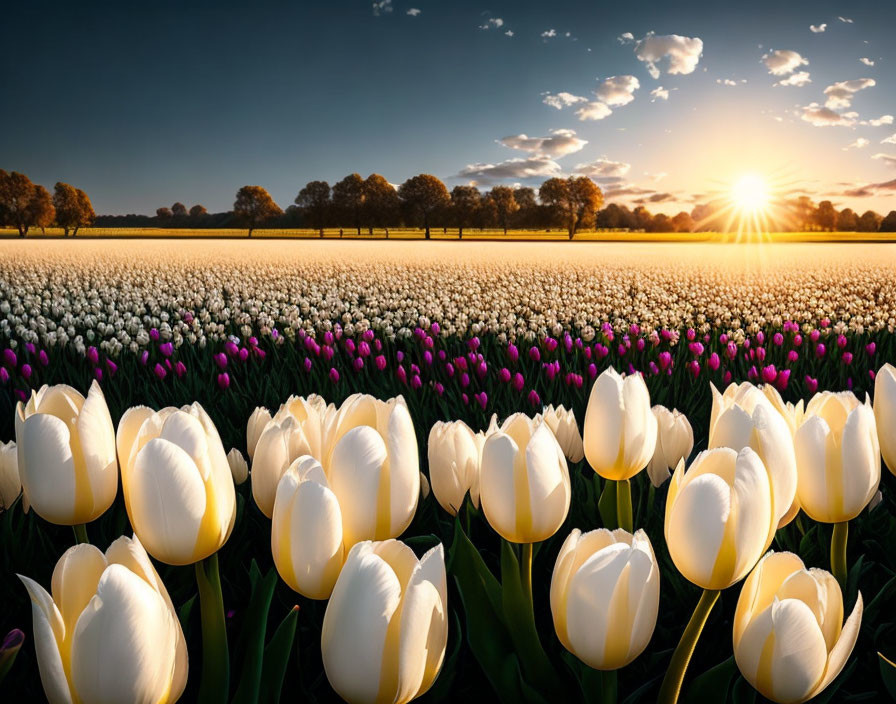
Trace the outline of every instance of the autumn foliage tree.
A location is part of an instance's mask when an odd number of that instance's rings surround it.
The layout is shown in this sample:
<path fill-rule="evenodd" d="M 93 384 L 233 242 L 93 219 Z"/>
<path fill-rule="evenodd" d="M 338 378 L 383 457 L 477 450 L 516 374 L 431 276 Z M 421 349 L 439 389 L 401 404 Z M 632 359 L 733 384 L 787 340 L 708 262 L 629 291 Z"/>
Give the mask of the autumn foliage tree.
<path fill-rule="evenodd" d="M 63 228 L 65 236 L 69 235 L 76 236 L 79 228 L 91 225 L 96 217 L 95 213 L 89 198 L 84 191 L 62 182 L 57 182 L 54 188 L 53 202 L 56 212 L 56 223 Z"/>
<path fill-rule="evenodd" d="M 273 200 L 265 188 L 255 185 L 248 185 L 240 188 L 237 193 L 233 208 L 234 216 L 243 224 L 248 227 L 248 236 L 251 237 L 253 230 L 273 217 L 282 215 L 282 210 Z"/>
<path fill-rule="evenodd" d="M 301 208 L 306 218 L 313 228 L 319 230 L 319 236 L 323 239 L 326 221 L 331 209 L 331 189 L 327 181 L 310 181 L 297 195 L 294 202 Z"/>
<path fill-rule="evenodd" d="M 507 233 L 509 220 L 512 215 L 518 211 L 520 207 L 515 198 L 514 190 L 506 186 L 495 186 L 490 191 L 487 196 L 490 200 L 494 202 L 497 219 L 506 236 Z"/>
<path fill-rule="evenodd" d="M 400 203 L 397 191 L 382 175 L 374 173 L 368 176 L 364 182 L 364 199 L 362 207 L 362 216 L 368 228 L 369 234 L 373 235 L 373 227 L 386 227 L 386 238 L 389 236 L 388 227 L 394 224 L 399 215 Z"/>
<path fill-rule="evenodd" d="M 422 220 L 426 239 L 430 239 L 430 220 L 433 213 L 447 206 L 450 202 L 449 194 L 443 182 L 435 176 L 428 174 L 420 174 L 409 179 L 400 186 L 398 192 L 399 198 L 412 216 Z"/>
<path fill-rule="evenodd" d="M 464 227 L 469 225 L 475 218 L 477 209 L 481 207 L 482 198 L 479 190 L 475 186 L 465 185 L 460 185 L 453 188 L 450 195 L 450 202 L 451 214 L 455 224 L 458 229 L 458 237 L 462 240 Z"/>
<path fill-rule="evenodd" d="M 564 223 L 568 231 L 569 239 L 573 239 L 576 230 L 592 222 L 596 212 L 603 205 L 603 195 L 600 189 L 590 178 L 582 176 L 565 179 L 557 178 L 551 178 L 544 182 L 539 190 L 539 197 L 542 203 L 554 208 L 560 218 Z"/>
<path fill-rule="evenodd" d="M 335 184 L 332 189 L 332 195 L 333 207 L 340 218 L 345 218 L 355 229 L 360 237 L 362 224 L 362 214 L 364 210 L 364 202 L 366 197 L 364 180 L 357 172 L 347 176 Z"/>
<path fill-rule="evenodd" d="M 18 231 L 20 236 L 24 238 L 31 226 L 44 227 L 52 223 L 54 216 L 54 209 L 48 193 L 42 186 L 32 183 L 25 174 L 0 170 L 0 224 L 14 226 Z"/>

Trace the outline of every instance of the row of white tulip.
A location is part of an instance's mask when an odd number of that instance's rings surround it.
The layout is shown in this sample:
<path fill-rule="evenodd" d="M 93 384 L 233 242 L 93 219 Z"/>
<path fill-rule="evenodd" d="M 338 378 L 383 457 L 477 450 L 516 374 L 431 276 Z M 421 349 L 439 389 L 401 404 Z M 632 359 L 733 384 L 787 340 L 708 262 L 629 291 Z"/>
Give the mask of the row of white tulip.
<path fill-rule="evenodd" d="M 693 448 L 693 433 L 684 415 L 651 405 L 643 379 L 606 370 L 592 386 L 581 434 L 570 410 L 550 407 L 533 418 L 518 413 L 478 434 L 461 422 L 435 424 L 429 435 L 429 483 L 441 507 L 455 515 L 468 493 L 494 530 L 509 542 L 531 544 L 552 537 L 566 521 L 572 495 L 567 462 L 585 458 L 597 474 L 622 485 L 647 466 L 655 486 L 663 483 L 674 466 L 666 503 L 665 536 L 671 557 L 682 575 L 711 594 L 747 578 L 737 609 L 733 637 L 736 660 L 745 678 L 774 701 L 804 701 L 822 690 L 843 667 L 855 642 L 862 611 L 861 597 L 844 625 L 841 589 L 828 572 L 806 569 L 795 554 L 767 552 L 777 530 L 803 510 L 813 520 L 844 525 L 872 501 L 879 485 L 881 450 L 890 469 L 896 472 L 896 370 L 888 364 L 877 373 L 874 408 L 848 393 L 819 393 L 804 407 L 785 404 L 772 387 L 732 386 L 713 396 L 708 446 L 684 469 Z M 52 595 L 24 576 L 33 604 L 36 648 L 45 691 L 50 701 L 176 701 L 185 686 L 187 664 L 183 636 L 170 600 L 147 555 L 172 565 L 188 565 L 212 556 L 228 539 L 236 516 L 235 483 L 246 479 L 247 465 L 238 452 L 227 455 L 213 422 L 199 404 L 174 409 L 131 408 L 115 427 L 96 383 L 85 397 L 69 386 L 44 387 L 16 409 L 16 442 L 0 451 L 0 498 L 7 507 L 22 488 L 23 503 L 49 522 L 73 526 L 95 520 L 115 501 L 119 475 L 134 538 L 120 538 L 105 553 L 83 544 L 66 551 L 53 572 Z M 312 599 L 328 599 L 321 643 L 325 671 L 334 689 L 348 701 L 410 701 L 433 685 L 448 641 L 445 563 L 441 544 L 419 559 L 398 539 L 415 515 L 423 484 L 414 429 L 404 400 L 354 395 L 337 408 L 319 397 L 291 398 L 274 414 L 258 408 L 246 425 L 252 494 L 259 509 L 272 520 L 271 551 L 279 574 L 292 589 Z M 660 577 L 653 549 L 644 531 L 602 529 L 583 534 L 575 529 L 564 542 L 554 568 L 550 604 L 559 641 L 592 668 L 616 669 L 630 662 L 648 646 L 656 622 Z"/>
<path fill-rule="evenodd" d="M 643 330 L 695 328 L 702 333 L 715 326 L 737 341 L 767 325 L 779 327 L 789 319 L 807 326 L 806 333 L 826 316 L 834 322 L 834 331 L 870 332 L 896 329 L 896 302 L 890 293 L 893 261 L 876 251 L 873 257 L 820 248 L 817 253 L 782 249 L 760 265 L 718 248 L 675 245 L 675 251 L 633 251 L 606 246 L 565 251 L 520 247 L 511 253 L 485 245 L 462 249 L 396 242 L 387 251 L 355 242 L 353 259 L 326 243 L 235 243 L 209 257 L 211 243 L 143 243 L 140 261 L 101 242 L 83 242 L 74 250 L 60 248 L 58 243 L 12 242 L 0 246 L 0 280 L 0 331 L 4 337 L 49 346 L 73 345 L 83 352 L 90 344 L 115 357 L 123 349 L 138 350 L 150 344 L 150 332 L 157 329 L 163 341 L 206 345 L 239 330 L 241 335 L 266 334 L 276 327 L 285 336 L 328 329 L 338 320 L 351 335 L 371 328 L 389 337 L 409 336 L 414 327 L 438 320 L 446 334 L 470 335 L 486 328 L 509 339 L 543 337 L 573 326 L 587 341 L 607 322 L 619 329 L 637 323 Z"/>

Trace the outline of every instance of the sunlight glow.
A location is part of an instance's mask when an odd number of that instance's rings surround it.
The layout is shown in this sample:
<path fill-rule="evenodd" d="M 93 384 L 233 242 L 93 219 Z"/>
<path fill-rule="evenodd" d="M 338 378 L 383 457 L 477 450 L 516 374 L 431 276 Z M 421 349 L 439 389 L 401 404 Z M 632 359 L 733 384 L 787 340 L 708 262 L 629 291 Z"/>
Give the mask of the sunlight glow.
<path fill-rule="evenodd" d="M 756 173 L 748 173 L 741 177 L 732 187 L 731 198 L 735 206 L 742 212 L 749 212 L 753 213 L 764 210 L 769 205 L 769 196 L 767 186 L 764 179 Z"/>

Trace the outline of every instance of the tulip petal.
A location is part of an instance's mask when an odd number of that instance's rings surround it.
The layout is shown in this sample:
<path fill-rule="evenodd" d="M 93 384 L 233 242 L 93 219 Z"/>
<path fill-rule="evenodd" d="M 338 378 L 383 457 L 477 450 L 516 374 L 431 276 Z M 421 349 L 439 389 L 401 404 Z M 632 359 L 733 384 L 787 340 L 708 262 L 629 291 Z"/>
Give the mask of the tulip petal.
<path fill-rule="evenodd" d="M 824 522 L 837 522 L 837 517 L 834 512 L 834 504 L 841 498 L 830 494 L 828 486 L 828 455 L 827 448 L 830 429 L 827 423 L 819 416 L 808 417 L 798 430 L 794 438 L 797 459 L 798 481 L 797 487 L 799 503 L 804 511 L 814 520 Z"/>
<path fill-rule="evenodd" d="M 624 464 L 627 470 L 625 478 L 629 478 L 645 467 L 654 453 L 657 434 L 657 421 L 651 410 L 649 393 L 643 378 L 640 374 L 633 374 L 626 377 L 623 383 L 624 417 L 623 426 L 623 440 Z"/>
<path fill-rule="evenodd" d="M 404 403 L 395 403 L 389 416 L 385 436 L 389 459 L 388 467 L 390 495 L 390 524 L 388 537 L 397 537 L 410 525 L 416 510 L 420 494 L 420 476 L 417 440 L 410 415 Z"/>
<path fill-rule="evenodd" d="M 877 490 L 880 482 L 880 455 L 874 413 L 865 405 L 857 408 L 849 414 L 843 430 L 842 438 L 843 468 L 843 502 L 846 520 L 850 520 L 858 515 L 867 505 Z"/>
<path fill-rule="evenodd" d="M 805 568 L 803 561 L 795 553 L 769 551 L 757 564 L 745 581 L 738 599 L 733 625 L 733 641 L 736 648 L 750 619 L 755 614 L 762 612 L 773 603 L 777 591 L 790 574 Z"/>
<path fill-rule="evenodd" d="M 339 502 L 343 517 L 343 529 L 345 545 L 349 547 L 362 540 L 388 538 L 391 527 L 390 513 L 389 468 L 384 466 L 388 456 L 386 446 L 380 434 L 370 426 L 363 425 L 350 429 L 337 444 L 334 450 L 329 474 L 331 487 Z"/>
<path fill-rule="evenodd" d="M 131 465 L 135 445 L 141 428 L 146 420 L 154 415 L 154 411 L 146 406 L 135 406 L 126 410 L 119 421 L 116 436 L 116 447 L 121 466 L 123 481 Z"/>
<path fill-rule="evenodd" d="M 35 648 L 42 685 L 49 704 L 73 704 L 60 653 L 59 646 L 64 637 L 65 629 L 61 615 L 52 598 L 44 588 L 30 578 L 18 575 L 29 594 L 32 604 L 32 612 Z"/>
<path fill-rule="evenodd" d="M 71 438 L 69 429 L 62 420 L 53 415 L 38 413 L 27 418 L 22 427 L 22 437 L 18 445 L 19 457 L 24 459 L 20 468 L 23 488 L 36 512 L 47 521 L 65 526 L 84 521 L 75 520 L 76 487 L 75 464 L 70 445 Z"/>
<path fill-rule="evenodd" d="M 495 433 L 487 439 L 483 448 L 480 481 L 480 498 L 483 511 L 490 525 L 503 537 L 512 542 L 520 542 L 517 527 L 517 493 L 515 481 L 517 457 L 519 453 L 518 445 L 509 435 L 502 433 Z"/>
<path fill-rule="evenodd" d="M 825 689 L 841 672 L 854 648 L 860 630 L 863 612 L 863 601 L 860 591 L 852 612 L 844 624 L 837 641 L 827 658 L 827 665 L 823 676 L 821 680 L 812 692 L 811 696 L 815 696 Z"/>
<path fill-rule="evenodd" d="M 108 564 L 103 552 L 91 544 L 79 544 L 70 548 L 61 556 L 54 569 L 51 582 L 51 590 L 54 602 L 58 607 L 63 618 L 66 634 L 71 634 L 79 616 L 96 592 L 97 585 Z"/>
<path fill-rule="evenodd" d="M 625 404 L 623 398 L 623 380 L 611 366 L 597 378 L 590 393 L 586 410 L 583 439 L 585 455 L 592 468 L 598 473 L 614 469 L 623 451 L 622 447 Z"/>
<path fill-rule="evenodd" d="M 721 550 L 727 522 L 731 511 L 731 491 L 727 482 L 717 475 L 709 473 L 698 476 L 684 484 L 675 500 L 674 506 L 669 511 L 666 538 L 671 556 L 677 568 L 687 579 L 704 588 L 719 589 L 729 585 L 713 581 L 713 570 Z"/>
<path fill-rule="evenodd" d="M 530 439 L 525 452 L 528 478 L 530 510 L 532 517 L 532 539 L 524 542 L 536 542 L 547 539 L 559 529 L 568 514 L 571 498 L 571 489 L 566 459 L 559 445 L 547 425 L 542 423 L 537 428 Z"/>
<path fill-rule="evenodd" d="M 115 431 L 106 402 L 98 383 L 94 380 L 83 404 L 76 425 L 80 447 L 86 469 L 90 480 L 89 484 L 93 497 L 94 511 L 104 512 L 112 503 L 117 493 L 118 483 L 118 472 Z"/>
<path fill-rule="evenodd" d="M 736 463 L 736 472 L 732 490 L 732 508 L 735 531 L 735 546 L 736 558 L 731 579 L 738 582 L 751 570 L 762 555 L 770 541 L 769 534 L 773 534 L 778 521 L 772 514 L 771 495 L 771 488 L 767 471 L 758 455 L 749 448 L 745 448 L 739 453 Z"/>

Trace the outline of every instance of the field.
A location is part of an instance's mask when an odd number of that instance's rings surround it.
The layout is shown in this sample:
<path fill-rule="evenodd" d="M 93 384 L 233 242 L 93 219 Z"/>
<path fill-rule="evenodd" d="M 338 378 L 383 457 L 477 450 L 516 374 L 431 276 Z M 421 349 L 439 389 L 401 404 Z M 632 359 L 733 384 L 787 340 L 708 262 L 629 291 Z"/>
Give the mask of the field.
<path fill-rule="evenodd" d="M 694 433 L 683 459 L 693 469 L 725 402 L 711 393 L 744 381 L 767 389 L 737 403 L 770 409 L 790 430 L 775 440 L 793 448 L 798 429 L 815 412 L 810 400 L 822 391 L 851 391 L 861 401 L 874 393 L 878 371 L 896 359 L 896 243 L 797 243 L 825 233 L 774 234 L 748 246 L 728 246 L 704 232 L 661 244 L 644 233 L 588 233 L 602 242 L 386 242 L 351 239 L 292 240 L 296 232 L 257 232 L 252 241 L 211 241 L 203 230 L 178 235 L 118 232 L 80 232 L 77 239 L 0 239 L 0 442 L 16 439 L 15 408 L 43 384 L 69 384 L 85 395 L 96 380 L 116 426 L 129 408 L 201 404 L 216 427 L 224 453 L 236 448 L 249 461 L 249 479 L 235 486 L 233 529 L 214 559 L 221 579 L 231 692 L 241 702 L 253 690 L 277 700 L 257 679 L 283 681 L 283 700 L 336 701 L 320 652 L 326 603 L 299 592 L 272 545 L 272 497 L 286 482 L 260 458 L 250 417 L 258 406 L 299 425 L 353 531 L 347 505 L 361 505 L 362 489 L 340 494 L 337 419 L 394 414 L 394 406 L 337 415 L 339 407 L 354 409 L 353 394 L 404 398 L 413 428 L 402 440 L 419 448 L 412 469 L 401 481 L 420 488 L 405 525 L 375 537 L 400 537 L 419 556 L 441 543 L 447 569 L 446 644 L 441 673 L 422 701 L 492 696 L 507 702 L 585 701 L 654 702 L 702 587 L 722 595 L 710 614 L 687 672 L 681 701 L 762 701 L 732 655 L 732 628 L 744 575 L 710 589 L 684 574 L 664 520 L 670 483 L 638 470 L 629 478 L 600 471 L 588 441 L 613 423 L 589 422 L 591 386 L 611 367 L 633 379 L 643 375 L 649 402 L 684 412 Z M 477 507 L 461 488 L 457 518 L 447 511 L 433 474 L 442 454 L 430 454 L 430 431 L 438 421 L 462 420 L 476 433 L 519 412 L 535 417 L 550 404 L 573 412 L 565 426 L 551 428 L 568 466 L 569 507 L 550 534 L 534 540 L 504 540 L 489 509 L 486 483 L 479 487 L 480 455 L 475 468 Z M 659 611 L 649 644 L 617 670 L 590 668 L 557 632 L 550 584 L 561 547 L 573 529 L 626 526 L 649 537 L 659 576 Z M 839 673 L 814 701 L 882 701 L 895 676 L 876 654 L 896 655 L 896 620 L 890 605 L 896 592 L 896 479 L 874 451 L 880 479 L 849 521 L 838 628 L 861 597 L 864 608 L 855 646 Z M 12 702 L 42 698 L 28 597 L 16 573 L 49 587 L 54 564 L 73 541 L 72 529 L 46 520 L 15 498 L 0 515 L 0 635 L 19 627 L 27 638 L 2 688 Z M 183 701 L 196 701 L 203 678 L 204 630 L 212 618 L 198 597 L 191 561 L 155 560 L 186 638 L 190 668 Z M 807 566 L 831 571 L 831 545 L 845 520 L 813 520 L 805 509 L 773 534 L 772 550 L 797 552 Z M 90 541 L 104 550 L 136 521 L 124 483 L 106 511 L 85 527 Z M 775 453 L 751 440 L 771 469 Z M 532 557 L 532 569 L 528 611 L 525 560 Z M 881 448 L 896 428 L 877 426 Z M 117 447 L 123 482 L 130 461 Z M 858 424 L 860 401 L 844 401 Z M 418 232 L 393 232 L 396 241 L 421 237 Z M 632 516 L 626 519 L 625 491 L 631 491 Z M 471 233 L 465 240 L 504 235 Z"/>

